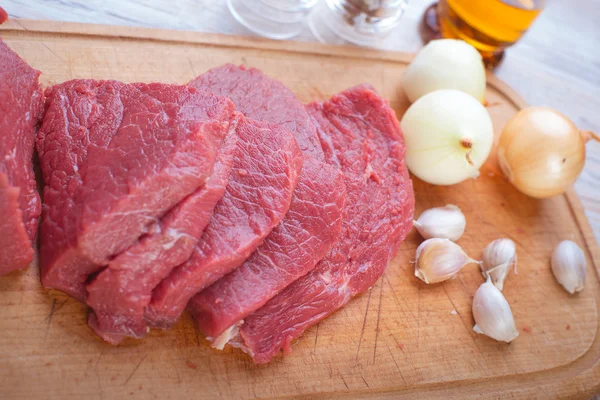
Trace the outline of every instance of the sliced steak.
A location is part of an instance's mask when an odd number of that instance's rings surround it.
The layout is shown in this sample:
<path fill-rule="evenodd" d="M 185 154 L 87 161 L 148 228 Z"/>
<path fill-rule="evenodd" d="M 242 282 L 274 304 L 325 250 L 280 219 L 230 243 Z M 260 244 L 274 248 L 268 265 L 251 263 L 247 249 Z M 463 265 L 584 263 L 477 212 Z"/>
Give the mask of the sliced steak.
<path fill-rule="evenodd" d="M 211 219 L 190 259 L 173 270 L 170 275 L 155 288 L 151 301 L 146 311 L 146 318 L 152 325 L 165 328 L 171 326 L 181 314 L 191 297 L 229 272 L 242 264 L 281 220 L 289 208 L 293 192 L 297 184 L 302 166 L 302 155 L 298 146 L 290 132 L 282 126 L 244 119 L 237 126 L 238 145 L 230 178 L 225 194 L 216 207 Z"/>
<path fill-rule="evenodd" d="M 214 208 L 214 203 L 210 205 L 199 197 L 193 200 L 189 199 L 184 212 L 178 212 L 177 216 L 188 221 L 181 221 L 182 229 L 166 228 L 161 229 L 111 263 L 108 269 L 100 274 L 88 288 L 89 295 L 87 301 L 97 312 L 89 317 L 91 327 L 109 342 L 118 343 L 125 334 L 140 338 L 147 332 L 146 322 L 142 319 L 143 310 L 148 303 L 151 291 L 176 266 L 188 260 L 193 248 L 208 220 L 208 216 L 205 212 Z M 323 157 L 314 126 L 311 122 L 303 106 L 287 88 L 279 82 L 267 77 L 257 70 L 227 65 L 210 71 L 189 84 L 202 90 L 206 89 L 212 92 L 232 99 L 236 104 L 236 108 L 245 112 L 248 117 L 283 124 L 293 130 L 298 142 L 304 143 L 319 157 Z M 173 242 L 170 232 L 176 232 L 181 239 L 172 244 L 167 244 Z M 223 177 L 222 184 L 227 185 L 228 168 Z M 265 106 L 269 104 L 278 104 L 273 110 Z M 191 223 L 194 219 L 199 220 L 190 231 Z M 216 202 L 219 198 L 213 195 L 209 197 Z M 268 101 L 262 100 L 265 95 L 270 96 Z M 179 224 L 172 219 L 170 225 Z M 296 123 L 294 118 L 300 119 L 300 123 Z"/>
<path fill-rule="evenodd" d="M 0 232 L 3 232 L 0 236 L 0 276 L 19 268 L 25 268 L 32 261 L 34 253 L 32 245 L 23 223 L 23 218 L 19 203 L 20 188 L 9 185 L 7 175 L 0 172 Z"/>
<path fill-rule="evenodd" d="M 280 82 L 267 76 L 257 69 L 225 64 L 225 65 L 212 69 L 201 75 L 189 83 L 190 86 L 208 90 L 215 94 L 230 98 L 235 104 L 238 111 L 255 120 L 265 121 L 284 126 L 293 134 L 300 148 L 304 154 L 319 160 L 323 160 L 323 154 L 314 125 L 311 120 L 303 105 L 296 97 L 293 92 Z"/>
<path fill-rule="evenodd" d="M 1 7 L 0 8 L 0 24 L 1 24 L 7 21 L 9 17 L 7 12 Z"/>
<path fill-rule="evenodd" d="M 410 178 L 404 162 L 404 143 L 395 114 L 384 100 L 370 87 L 365 85 L 352 88 L 332 97 L 328 102 L 310 104 L 307 108 L 317 127 L 327 160 L 340 167 L 345 177 L 347 194 L 341 240 L 310 273 L 294 282 L 256 312 L 245 318 L 235 342 L 258 363 L 267 363 L 282 349 L 286 352 L 291 351 L 290 343 L 306 330 L 344 305 L 353 297 L 369 289 L 384 272 L 389 261 L 412 226 L 414 207 L 414 195 Z"/>
<path fill-rule="evenodd" d="M 215 206 L 224 194 L 229 178 L 237 143 L 236 131 L 237 119 L 230 124 L 230 129 L 219 151 L 212 174 L 205 185 L 186 198 L 151 228 L 149 232 L 130 248 L 117 256 L 87 287 L 88 295 L 86 301 L 95 311 L 89 315 L 89 323 L 96 333 L 109 342 L 117 344 L 126 336 L 140 338 L 146 335 L 147 325 L 144 319 L 144 311 L 151 298 L 152 290 L 177 266 L 188 260 L 204 229 L 210 220 Z"/>
<path fill-rule="evenodd" d="M 40 253 L 42 282 L 47 287 L 56 288 L 83 300 L 85 294 L 85 280 L 109 261 L 110 257 L 127 249 L 161 216 L 206 182 L 213 168 L 217 150 L 234 113 L 234 106 L 229 100 L 185 86 L 158 84 L 126 84 L 114 81 L 74 80 L 53 87 L 47 91 L 47 109 L 38 138 L 38 151 L 45 183 L 43 216 L 40 239 Z"/>
<path fill-rule="evenodd" d="M 294 135 L 305 156 L 304 167 L 289 210 L 285 217 L 266 240 L 244 264 L 195 297 L 189 304 L 201 329 L 211 340 L 225 331 L 262 305 L 287 285 L 313 268 L 335 242 L 340 231 L 341 215 L 341 205 L 345 197 L 345 187 L 340 175 L 320 161 L 324 157 L 315 128 L 302 104 L 287 87 L 256 69 L 228 64 L 211 70 L 189 83 L 210 90 L 215 93 L 231 98 L 239 109 L 249 117 L 279 124 L 289 129 Z M 226 341 L 220 338 L 212 343 L 218 347 Z"/>
<path fill-rule="evenodd" d="M 0 217 L 2 227 L 2 246 L 0 260 L 0 276 L 13 270 L 27 267 L 34 257 L 32 244 L 35 238 L 41 209 L 40 197 L 37 191 L 33 167 L 33 155 L 37 125 L 43 113 L 43 97 L 38 80 L 40 72 L 32 68 L 4 43 L 0 39 L 0 114 L 0 177 L 2 181 L 0 187 L 1 204 Z M 17 253 L 13 253 L 13 249 L 18 249 Z"/>
<path fill-rule="evenodd" d="M 264 304 L 292 282 L 309 272 L 322 259 L 339 237 L 342 223 L 342 213 L 345 197 L 345 187 L 342 174 L 338 169 L 311 158 L 305 158 L 300 180 L 294 192 L 290 208 L 282 221 L 271 233 L 260 247 L 247 259 L 245 263 L 194 297 L 188 304 L 188 308 L 196 319 L 199 329 L 212 340 L 226 331 L 224 336 L 214 340 L 213 344 L 220 349 L 227 342 L 229 334 L 241 320 Z"/>

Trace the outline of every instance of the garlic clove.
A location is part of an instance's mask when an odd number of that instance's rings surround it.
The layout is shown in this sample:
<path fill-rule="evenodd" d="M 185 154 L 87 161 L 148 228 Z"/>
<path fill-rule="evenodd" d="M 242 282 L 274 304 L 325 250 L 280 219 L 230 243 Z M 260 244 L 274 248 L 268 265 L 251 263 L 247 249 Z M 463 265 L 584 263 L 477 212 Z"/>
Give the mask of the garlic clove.
<path fill-rule="evenodd" d="M 479 334 L 484 334 L 484 333 L 481 329 L 476 323 L 473 328 L 474 331 Z"/>
<path fill-rule="evenodd" d="M 513 267 L 515 275 L 517 272 L 517 264 L 516 245 L 511 239 L 502 238 L 490 242 L 485 248 L 483 254 L 481 266 L 482 274 L 484 278 L 490 277 L 492 282 L 499 290 L 503 290 L 503 284 L 511 267 Z"/>
<path fill-rule="evenodd" d="M 574 241 L 566 240 L 559 243 L 553 253 L 551 260 L 551 265 L 552 271 L 558 283 L 562 285 L 570 294 L 583 290 L 586 276 L 586 263 L 584 254 L 580 247 Z"/>
<path fill-rule="evenodd" d="M 415 276 L 428 284 L 441 282 L 454 277 L 466 264 L 479 262 L 468 257 L 461 247 L 448 239 L 442 238 L 432 238 L 424 241 L 417 249 L 415 267 Z"/>
<path fill-rule="evenodd" d="M 476 333 L 485 335 L 499 341 L 503 341 L 508 343 L 515 339 L 519 334 L 517 330 L 513 315 L 509 305 L 502 293 L 492 282 L 489 276 L 486 281 L 477 290 L 473 299 L 472 311 L 476 325 L 472 328 Z"/>
<path fill-rule="evenodd" d="M 435 238 L 445 238 L 454 241 L 458 240 L 464 232 L 466 225 L 466 219 L 460 208 L 455 205 L 449 204 L 445 206 L 433 208 L 424 211 L 414 223 L 414 225 L 421 236 L 426 239 Z"/>

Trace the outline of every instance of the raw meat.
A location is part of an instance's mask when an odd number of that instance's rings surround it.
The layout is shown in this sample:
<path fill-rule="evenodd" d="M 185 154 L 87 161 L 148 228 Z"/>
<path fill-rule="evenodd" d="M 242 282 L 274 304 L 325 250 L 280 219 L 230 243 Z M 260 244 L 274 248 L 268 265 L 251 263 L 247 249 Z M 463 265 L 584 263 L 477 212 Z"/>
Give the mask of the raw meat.
<path fill-rule="evenodd" d="M 7 21 L 9 17 L 8 16 L 7 12 L 1 7 L 0 8 L 0 24 L 2 24 Z"/>
<path fill-rule="evenodd" d="M 310 273 L 294 282 L 245 320 L 233 342 L 253 357 L 256 363 L 267 363 L 282 349 L 286 352 L 291 351 L 291 342 L 306 330 L 344 305 L 353 297 L 369 289 L 384 272 L 389 261 L 412 226 L 414 207 L 414 192 L 404 160 L 405 148 L 397 119 L 387 103 L 371 87 L 364 85 L 346 90 L 323 103 L 312 103 L 307 108 L 317 127 L 327 160 L 332 164 L 339 166 L 344 174 L 347 194 L 341 240 Z"/>
<path fill-rule="evenodd" d="M 271 233 L 260 247 L 248 258 L 244 264 L 197 295 L 189 302 L 188 308 L 196 319 L 199 329 L 211 339 L 229 331 L 245 317 L 259 308 L 292 282 L 309 272 L 322 259 L 339 237 L 341 229 L 342 213 L 345 197 L 345 187 L 342 174 L 338 169 L 311 158 L 305 158 L 300 180 L 294 192 L 290 208 L 284 219 Z M 220 339 L 213 340 L 213 345 L 220 348 L 228 340 L 227 335 Z"/>
<path fill-rule="evenodd" d="M 89 276 L 108 263 L 111 257 L 129 248 L 157 219 L 205 183 L 213 168 L 217 150 L 233 116 L 235 106 L 227 99 L 185 86 L 158 84 L 126 84 L 114 81 L 74 80 L 55 86 L 47 91 L 47 109 L 38 138 L 38 151 L 45 183 L 43 215 L 40 238 L 40 264 L 43 285 L 63 291 L 81 300 L 85 297 L 85 283 Z"/>
<path fill-rule="evenodd" d="M 300 148 L 304 154 L 323 161 L 323 154 L 314 125 L 311 120 L 303 105 L 289 89 L 280 82 L 267 76 L 257 69 L 227 64 L 210 70 L 191 81 L 189 85 L 202 89 L 206 89 L 215 94 L 225 96 L 233 101 L 238 111 L 244 113 L 247 117 L 284 126 L 293 134 Z"/>
<path fill-rule="evenodd" d="M 199 238 L 211 217 L 215 206 L 222 197 L 228 182 L 237 142 L 235 131 L 237 124 L 236 120 L 230 124 L 230 129 L 219 151 L 212 174 L 204 186 L 186 198 L 151 228 L 148 234 L 130 248 L 117 256 L 87 287 L 88 295 L 86 301 L 95 311 L 88 316 L 90 324 L 97 334 L 110 343 L 117 344 L 126 336 L 141 338 L 147 333 L 147 325 L 144 319 L 144 311 L 151 298 L 152 290 L 177 266 L 188 260 Z"/>
<path fill-rule="evenodd" d="M 7 46 L 4 42 L 0 40 L 0 114 L 0 225 L 2 226 L 0 256 L 0 275 L 4 274 L 16 269 L 26 268 L 32 260 L 34 254 L 32 244 L 36 235 L 41 206 L 40 198 L 37 191 L 33 167 L 33 154 L 35 142 L 36 129 L 43 112 L 43 97 L 38 80 L 40 72 L 32 68 Z"/>
<path fill-rule="evenodd" d="M 20 188 L 9 186 L 7 175 L 3 173 L 0 176 L 0 233 L 0 270 L 0 276 L 15 269 L 23 268 L 27 267 L 32 260 L 34 253 L 32 245 L 24 226 L 22 214 L 19 204 L 19 200 Z"/>
<path fill-rule="evenodd" d="M 237 130 L 238 146 L 231 175 L 225 194 L 216 207 L 212 218 L 204 232 L 190 260 L 174 269 L 154 290 L 151 302 L 146 311 L 146 319 L 154 326 L 165 328 L 170 327 L 181 314 L 190 298 L 200 291 L 243 263 L 248 256 L 256 249 L 275 226 L 281 221 L 288 209 L 301 172 L 303 157 L 297 144 L 290 132 L 282 126 L 245 119 L 239 122 Z"/>
<path fill-rule="evenodd" d="M 292 132 L 307 158 L 289 210 L 285 217 L 265 241 L 242 266 L 220 280 L 190 301 L 190 308 L 198 319 L 199 326 L 204 333 L 213 338 L 259 307 L 294 280 L 308 272 L 325 254 L 338 237 L 340 228 L 341 205 L 345 196 L 345 189 L 341 176 L 320 161 L 324 156 L 315 129 L 304 107 L 287 87 L 256 69 L 228 64 L 211 70 L 192 81 L 190 85 L 208 89 L 215 93 L 231 98 L 239 109 L 249 117 L 283 125 Z M 218 345 L 219 339 L 213 343 Z"/>

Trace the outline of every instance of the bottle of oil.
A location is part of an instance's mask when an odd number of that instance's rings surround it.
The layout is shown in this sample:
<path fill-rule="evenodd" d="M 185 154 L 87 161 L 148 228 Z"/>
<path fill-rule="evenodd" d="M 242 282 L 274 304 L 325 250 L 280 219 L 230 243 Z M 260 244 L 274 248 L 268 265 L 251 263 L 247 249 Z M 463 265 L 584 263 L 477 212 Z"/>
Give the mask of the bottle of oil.
<path fill-rule="evenodd" d="M 505 48 L 515 43 L 529 27 L 540 12 L 544 4 L 545 0 L 440 0 L 438 7 L 439 28 L 443 37 L 448 38 L 456 38 L 464 40 L 471 44 L 479 50 L 487 64 L 492 66 L 499 62 Z"/>

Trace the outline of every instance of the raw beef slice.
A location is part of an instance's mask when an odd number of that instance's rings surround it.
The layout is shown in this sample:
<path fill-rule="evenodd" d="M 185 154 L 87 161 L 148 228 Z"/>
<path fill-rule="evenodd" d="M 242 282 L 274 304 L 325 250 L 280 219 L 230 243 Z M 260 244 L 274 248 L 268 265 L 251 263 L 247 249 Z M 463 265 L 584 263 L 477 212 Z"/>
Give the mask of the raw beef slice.
<path fill-rule="evenodd" d="M 283 125 L 293 133 L 306 158 L 303 171 L 289 210 L 285 217 L 246 263 L 195 297 L 190 303 L 190 308 L 198 318 L 201 329 L 213 339 L 227 329 L 222 337 L 212 343 L 219 347 L 235 325 L 239 325 L 239 320 L 259 307 L 294 280 L 308 272 L 325 254 L 336 240 L 339 233 L 341 210 L 346 191 L 341 177 L 320 161 L 324 157 L 315 128 L 303 105 L 287 87 L 256 69 L 228 64 L 208 71 L 189 84 L 201 88 L 205 88 L 215 93 L 231 98 L 239 109 L 249 117 Z"/>
<path fill-rule="evenodd" d="M 237 142 L 235 131 L 237 124 L 237 119 L 230 124 L 229 131 L 218 153 L 216 162 L 211 176 L 203 186 L 185 199 L 150 228 L 148 233 L 130 248 L 117 256 L 87 287 L 88 295 L 86 301 L 95 311 L 89 315 L 89 323 L 96 333 L 110 343 L 117 344 L 126 336 L 141 338 L 147 333 L 147 325 L 144 319 L 144 311 L 151 298 L 152 291 L 158 283 L 168 275 L 173 268 L 188 260 L 202 232 L 208 223 L 216 204 L 222 197 L 228 182 Z"/>
<path fill-rule="evenodd" d="M 35 142 L 36 126 L 40 121 L 43 111 L 43 97 L 38 80 L 40 72 L 32 68 L 7 46 L 4 42 L 0 40 L 0 125 L 0 226 L 2 227 L 0 243 L 0 276 L 16 269 L 26 268 L 32 260 L 34 252 L 32 244 L 35 238 L 41 209 L 41 202 L 37 191 L 32 161 Z"/>
<path fill-rule="evenodd" d="M 85 284 L 87 277 L 109 262 L 110 257 L 127 249 L 160 217 L 203 184 L 212 171 L 219 143 L 233 117 L 234 105 L 227 99 L 185 86 L 158 84 L 126 84 L 114 81 L 74 80 L 50 88 L 47 93 L 47 107 L 37 144 L 45 184 L 43 214 L 40 236 L 40 254 L 42 282 L 47 287 L 56 288 L 83 300 L 85 296 Z"/>
<path fill-rule="evenodd" d="M 281 220 L 289 208 L 293 191 L 297 184 L 302 166 L 302 155 L 298 146 L 290 132 L 281 126 L 247 119 L 241 120 L 237 127 L 238 145 L 230 178 L 224 195 L 217 205 L 211 219 L 190 259 L 173 270 L 170 275 L 157 286 L 153 293 L 152 299 L 146 311 L 146 319 L 154 326 L 165 328 L 170 327 L 178 318 L 191 298 L 200 291 L 243 263 L 248 256 L 258 247 L 269 233 Z"/>
<path fill-rule="evenodd" d="M 7 12 L 1 7 L 0 8 L 0 24 L 2 24 L 7 21 L 9 17 Z"/>
<path fill-rule="evenodd" d="M 245 320 L 234 343 L 252 356 L 256 363 L 267 363 L 282 349 L 286 352 L 291 351 L 291 342 L 306 330 L 346 304 L 351 298 L 369 289 L 384 272 L 388 263 L 412 226 L 414 207 L 414 192 L 404 160 L 405 148 L 397 119 L 387 103 L 371 87 L 364 85 L 346 90 L 323 103 L 312 103 L 307 108 L 317 127 L 327 160 L 332 164 L 339 166 L 344 174 L 347 191 L 346 204 L 343 211 L 343 227 L 339 242 L 310 273 L 294 282 Z"/>
<path fill-rule="evenodd" d="M 345 197 L 345 187 L 342 174 L 338 169 L 311 158 L 305 158 L 300 180 L 294 192 L 290 208 L 282 221 L 271 233 L 260 247 L 247 259 L 245 263 L 197 295 L 189 302 L 188 307 L 197 321 L 199 329 L 213 341 L 213 347 L 222 348 L 246 316 L 259 308 L 292 282 L 309 272 L 322 259 L 339 237 L 341 229 L 342 213 Z"/>
<path fill-rule="evenodd" d="M 257 69 L 225 64 L 225 65 L 212 69 L 201 75 L 189 83 L 190 86 L 208 90 L 215 94 L 230 98 L 236 106 L 237 110 L 243 113 L 247 117 L 280 125 L 288 129 L 294 136 L 300 148 L 304 154 L 319 160 L 323 160 L 323 152 L 319 142 L 315 127 L 303 105 L 296 97 L 293 92 L 280 82 L 267 76 Z"/>
<path fill-rule="evenodd" d="M 9 186 L 7 175 L 2 173 L 0 177 L 0 232 L 3 232 L 0 236 L 0 275 L 7 273 L 15 269 L 24 268 L 30 263 L 33 258 L 34 253 L 32 245 L 24 226 L 22 214 L 19 204 L 19 200 L 20 188 Z"/>

